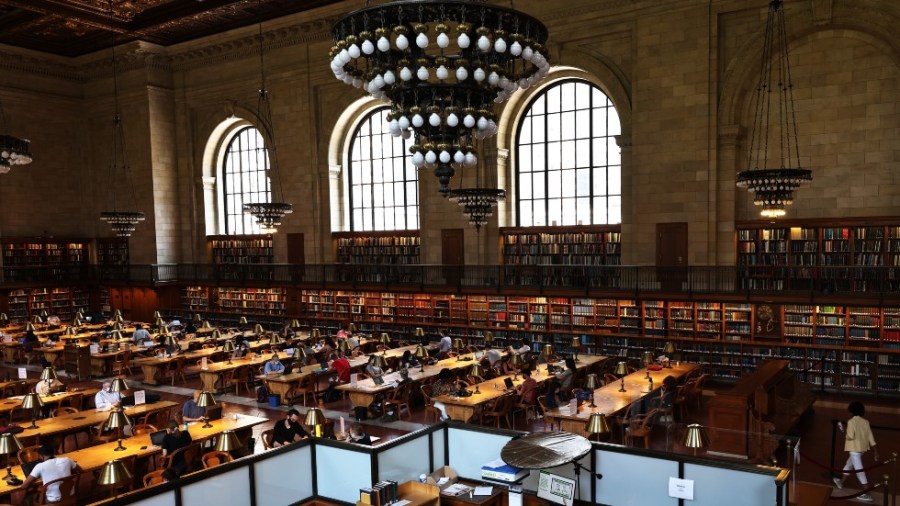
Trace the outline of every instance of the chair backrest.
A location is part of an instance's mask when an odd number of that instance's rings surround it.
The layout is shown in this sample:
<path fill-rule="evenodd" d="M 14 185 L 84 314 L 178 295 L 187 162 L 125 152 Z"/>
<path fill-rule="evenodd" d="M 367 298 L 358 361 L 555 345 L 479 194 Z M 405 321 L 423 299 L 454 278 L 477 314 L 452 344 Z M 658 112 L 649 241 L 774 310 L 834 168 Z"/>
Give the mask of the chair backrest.
<path fill-rule="evenodd" d="M 200 443 L 192 443 L 187 446 L 177 450 L 168 455 L 163 466 L 165 468 L 169 468 L 178 454 L 182 454 L 185 462 L 184 474 L 194 470 L 196 461 L 200 451 Z"/>
<path fill-rule="evenodd" d="M 160 430 L 157 427 L 151 424 L 145 424 L 138 424 L 133 426 L 132 430 L 132 434 L 134 435 L 151 434 Z"/>
<path fill-rule="evenodd" d="M 35 461 L 39 459 L 39 455 L 38 450 L 40 447 L 40 445 L 35 445 L 24 447 L 18 451 L 17 456 L 19 460 L 20 464 L 22 464 Z"/>
<path fill-rule="evenodd" d="M 57 479 L 43 484 L 38 495 L 36 504 L 40 505 L 51 504 L 59 506 L 75 505 L 78 504 L 77 489 L 80 473 L 75 473 L 69 476 Z M 62 499 L 59 501 L 52 503 L 46 499 L 46 491 L 53 488 L 58 488 Z"/>
<path fill-rule="evenodd" d="M 84 394 L 73 394 L 64 399 L 60 402 L 60 406 L 67 405 L 74 408 L 78 410 L 82 410 L 83 406 Z"/>
<path fill-rule="evenodd" d="M 432 385 L 420 385 L 420 392 L 422 393 L 426 406 L 433 406 L 434 402 L 431 396 L 432 390 Z"/>
<path fill-rule="evenodd" d="M 148 487 L 160 484 L 165 482 L 163 475 L 166 469 L 158 469 L 153 471 L 147 472 L 143 477 L 143 483 L 144 487 Z"/>
<path fill-rule="evenodd" d="M 80 411 L 73 407 L 60 407 L 53 410 L 52 415 L 53 417 L 57 417 L 62 415 L 78 413 Z"/>
<path fill-rule="evenodd" d="M 264 449 L 269 450 L 272 446 L 272 439 L 274 431 L 273 429 L 268 429 L 261 432 L 261 436 Z"/>
<path fill-rule="evenodd" d="M 233 458 L 229 453 L 222 451 L 217 451 L 213 450 L 203 454 L 201 457 L 203 468 L 207 469 L 227 462 L 231 462 Z"/>

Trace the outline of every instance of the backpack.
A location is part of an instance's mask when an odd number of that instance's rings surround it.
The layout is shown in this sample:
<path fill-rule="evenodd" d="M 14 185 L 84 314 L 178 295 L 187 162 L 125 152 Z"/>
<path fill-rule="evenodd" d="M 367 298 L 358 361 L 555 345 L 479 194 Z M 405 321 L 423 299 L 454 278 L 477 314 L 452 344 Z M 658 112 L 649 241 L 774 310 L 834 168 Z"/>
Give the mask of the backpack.
<path fill-rule="evenodd" d="M 256 401 L 259 403 L 264 403 L 268 402 L 269 393 L 265 385 L 260 385 L 256 390 Z"/>
<path fill-rule="evenodd" d="M 322 399 L 324 403 L 329 403 L 337 401 L 341 399 L 341 393 L 336 389 L 334 384 L 330 384 L 329 386 L 323 394 Z"/>

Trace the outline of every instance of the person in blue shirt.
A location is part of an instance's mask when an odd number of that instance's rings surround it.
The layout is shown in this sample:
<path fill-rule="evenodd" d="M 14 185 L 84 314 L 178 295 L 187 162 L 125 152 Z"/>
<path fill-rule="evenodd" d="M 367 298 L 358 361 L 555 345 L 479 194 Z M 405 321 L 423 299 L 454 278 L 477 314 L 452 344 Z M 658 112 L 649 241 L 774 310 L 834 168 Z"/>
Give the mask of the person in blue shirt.
<path fill-rule="evenodd" d="M 264 367 L 264 374 L 282 374 L 284 371 L 284 365 L 280 361 L 277 354 L 273 354 L 272 358 L 268 361 L 266 363 Z"/>

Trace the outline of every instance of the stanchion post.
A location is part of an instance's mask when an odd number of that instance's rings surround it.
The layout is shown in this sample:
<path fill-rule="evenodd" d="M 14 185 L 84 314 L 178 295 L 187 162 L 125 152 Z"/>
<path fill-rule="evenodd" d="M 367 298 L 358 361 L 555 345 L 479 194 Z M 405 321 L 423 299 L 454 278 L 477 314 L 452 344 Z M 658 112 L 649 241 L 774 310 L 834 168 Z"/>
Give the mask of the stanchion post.
<path fill-rule="evenodd" d="M 891 456 L 892 468 L 892 476 L 890 493 L 891 499 L 891 506 L 896 506 L 897 482 L 897 459 L 898 455 L 897 452 L 892 452 Z"/>
<path fill-rule="evenodd" d="M 787 442 L 787 456 L 789 465 L 788 467 L 790 470 L 789 478 L 790 482 L 790 497 L 796 497 L 796 490 L 795 486 L 796 482 L 795 475 L 796 470 L 795 467 L 795 461 L 793 447 L 793 441 L 789 440 Z"/>
<path fill-rule="evenodd" d="M 829 469 L 833 470 L 835 467 L 835 457 L 836 439 L 837 429 L 836 431 L 837 424 L 837 420 L 833 419 L 831 421 L 832 428 L 831 439 L 830 464 Z M 835 472 L 830 471 L 833 477 Z"/>
<path fill-rule="evenodd" d="M 889 506 L 890 485 L 889 480 L 890 478 L 888 474 L 883 474 L 883 506 Z"/>

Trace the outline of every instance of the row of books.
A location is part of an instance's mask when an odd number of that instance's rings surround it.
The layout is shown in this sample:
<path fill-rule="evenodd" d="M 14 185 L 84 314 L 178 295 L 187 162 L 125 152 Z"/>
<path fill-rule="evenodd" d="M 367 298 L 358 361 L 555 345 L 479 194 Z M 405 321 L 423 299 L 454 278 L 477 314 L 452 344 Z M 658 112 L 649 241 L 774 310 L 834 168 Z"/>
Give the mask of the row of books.
<path fill-rule="evenodd" d="M 395 502 L 399 499 L 397 494 L 398 486 L 398 482 L 391 480 L 385 480 L 377 483 L 370 487 L 365 487 L 360 489 L 360 502 L 374 506 L 385 506 Z"/>

